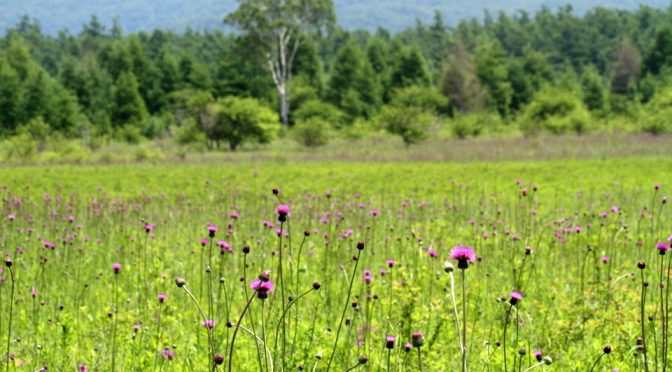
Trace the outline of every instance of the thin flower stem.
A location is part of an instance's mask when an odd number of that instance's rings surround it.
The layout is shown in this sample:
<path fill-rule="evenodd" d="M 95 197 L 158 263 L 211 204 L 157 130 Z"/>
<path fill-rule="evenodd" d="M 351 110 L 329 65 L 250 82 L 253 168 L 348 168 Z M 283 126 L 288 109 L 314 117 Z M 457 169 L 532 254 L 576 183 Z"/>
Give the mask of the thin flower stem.
<path fill-rule="evenodd" d="M 235 341 L 241 323 L 244 316 L 252 301 L 255 297 L 257 293 L 256 289 L 253 294 L 249 299 L 237 323 L 232 337 L 231 344 L 229 349 L 228 370 L 230 372 L 232 371 L 232 360 Z"/>
<path fill-rule="evenodd" d="M 641 274 L 642 289 L 641 293 L 640 310 L 640 316 L 642 336 L 642 348 L 644 360 L 644 371 L 648 372 L 648 359 L 646 346 L 645 325 L 645 307 L 646 293 L 646 289 L 643 270 L 640 270 Z"/>
<path fill-rule="evenodd" d="M 335 354 L 343 322 L 346 313 L 350 302 L 350 297 L 352 290 L 353 284 L 362 250 L 358 250 L 357 258 L 355 261 L 355 266 L 353 270 L 349 286 L 349 289 L 346 298 L 345 305 L 340 319 L 339 324 L 337 331 L 336 336 L 330 357 L 327 367 L 327 371 L 329 371 Z"/>
<path fill-rule="evenodd" d="M 504 368 L 505 372 L 508 371 L 507 364 L 507 354 L 506 349 L 507 341 L 507 337 L 506 337 L 510 314 L 513 307 L 513 304 L 511 304 L 508 309 L 506 314 L 504 326 L 503 343 Z"/>
<path fill-rule="evenodd" d="M 455 294 L 454 277 L 453 272 L 450 272 L 451 295 L 453 308 L 455 317 L 455 321 L 457 330 L 458 340 L 460 344 L 460 350 L 464 349 L 461 332 L 460 331 L 460 322 L 457 308 L 456 303 Z"/>
<path fill-rule="evenodd" d="M 7 337 L 7 342 L 6 365 L 6 371 L 9 371 L 9 366 L 10 344 L 12 327 L 12 323 L 13 315 L 12 317 L 13 307 L 13 303 L 15 283 L 15 279 L 12 267 L 8 265 L 9 273 L 10 271 L 11 283 L 10 295 L 9 310 L 8 330 Z"/>
<path fill-rule="evenodd" d="M 606 353 L 602 353 L 595 361 L 590 370 L 590 372 L 592 372 L 598 364 L 601 359 L 605 354 Z"/>
<path fill-rule="evenodd" d="M 209 355 L 210 356 L 208 364 L 212 362 L 214 364 L 214 346 L 212 340 L 211 334 L 212 332 L 212 328 L 207 327 L 207 321 L 206 314 L 204 313 L 202 308 L 196 299 L 186 286 L 181 287 L 188 295 L 196 305 L 200 313 L 207 331 L 208 333 L 208 340 L 210 352 Z"/>
<path fill-rule="evenodd" d="M 279 238 L 278 241 L 278 252 L 279 250 L 278 259 L 279 282 L 280 288 L 280 293 L 282 300 L 282 308 L 285 309 L 285 296 L 283 274 L 283 255 L 282 244 L 283 226 L 283 222 L 281 221 Z M 286 352 L 286 323 L 283 317 L 282 324 L 282 356 L 281 361 L 283 371 L 284 367 Z"/>
<path fill-rule="evenodd" d="M 527 372 L 532 370 L 536 368 L 545 364 L 545 362 L 540 362 L 531 366 L 522 372 Z M 592 372 L 592 369 L 591 370 Z"/>
<path fill-rule="evenodd" d="M 461 270 L 462 284 L 462 293 L 463 315 L 463 319 L 462 324 L 463 328 L 462 337 L 463 342 L 462 349 L 462 372 L 467 372 L 467 313 L 466 290 L 466 283 L 465 285 L 466 278 L 464 269 Z"/>

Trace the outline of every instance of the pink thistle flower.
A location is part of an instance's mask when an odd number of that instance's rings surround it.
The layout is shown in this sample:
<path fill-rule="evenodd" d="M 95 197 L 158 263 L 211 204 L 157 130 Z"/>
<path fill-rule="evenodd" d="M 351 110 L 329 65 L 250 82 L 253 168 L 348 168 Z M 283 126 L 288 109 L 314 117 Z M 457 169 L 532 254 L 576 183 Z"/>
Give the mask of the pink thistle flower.
<path fill-rule="evenodd" d="M 670 243 L 660 242 L 656 244 L 656 248 L 658 251 L 660 255 L 665 255 L 665 253 L 669 250 L 670 250 Z"/>
<path fill-rule="evenodd" d="M 388 259 L 386 262 L 386 264 L 389 266 L 387 267 L 393 268 L 396 263 L 397 262 L 393 259 Z"/>
<path fill-rule="evenodd" d="M 523 295 L 519 292 L 515 291 L 511 291 L 510 295 L 511 297 L 509 303 L 510 301 L 511 305 L 515 305 L 520 301 L 523 299 Z"/>
<path fill-rule="evenodd" d="M 376 209 L 372 209 L 374 210 L 371 210 L 371 215 L 374 216 L 374 217 L 379 215 L 380 213 L 380 211 Z"/>
<path fill-rule="evenodd" d="M 391 349 L 393 349 L 395 344 L 395 336 L 389 335 L 387 336 L 386 337 L 386 348 Z"/>
<path fill-rule="evenodd" d="M 158 299 L 160 303 L 162 303 L 167 299 L 167 295 L 165 294 L 159 294 L 157 295 L 157 299 Z"/>
<path fill-rule="evenodd" d="M 216 324 L 214 320 L 208 319 L 206 320 L 205 320 L 200 324 L 204 327 L 210 329 L 214 328 Z"/>
<path fill-rule="evenodd" d="M 611 210 L 612 213 L 618 213 L 619 211 L 619 207 L 617 206 L 612 206 L 610 210 Z"/>
<path fill-rule="evenodd" d="M 221 253 L 228 252 L 232 252 L 233 250 L 232 246 L 226 241 L 218 241 L 217 244 L 220 248 L 221 249 Z"/>
<path fill-rule="evenodd" d="M 605 263 L 605 264 L 609 262 L 609 258 L 608 256 L 604 256 L 600 258 L 601 262 Z"/>
<path fill-rule="evenodd" d="M 166 360 L 172 361 L 175 357 L 175 352 L 169 348 L 165 348 L 165 349 L 161 351 L 161 355 L 163 359 L 168 359 Z"/>
<path fill-rule="evenodd" d="M 250 284 L 250 288 L 256 292 L 259 299 L 264 300 L 268 297 L 268 293 L 274 291 L 274 286 L 273 282 L 269 279 L 265 281 L 263 281 L 256 277 Z"/>
<path fill-rule="evenodd" d="M 458 268 L 463 270 L 468 268 L 468 262 L 474 263 L 475 257 L 475 253 L 471 247 L 463 246 L 457 246 L 452 249 L 450 255 L 451 259 L 458 260 Z"/>
<path fill-rule="evenodd" d="M 427 251 L 428 255 L 432 258 L 435 258 L 437 256 L 437 252 L 434 249 L 430 248 Z"/>
<path fill-rule="evenodd" d="M 119 263 L 114 263 L 112 266 L 112 268 L 115 274 L 119 274 L 120 271 L 122 267 L 123 266 Z"/>
<path fill-rule="evenodd" d="M 230 215 L 231 218 L 234 219 L 238 219 L 240 216 L 240 214 L 236 212 L 232 212 Z"/>
<path fill-rule="evenodd" d="M 209 237 L 212 238 L 216 235 L 215 234 L 218 230 L 216 226 L 212 225 L 208 225 L 207 229 L 209 234 Z"/>
<path fill-rule="evenodd" d="M 9 221 L 13 221 L 15 219 L 15 215 L 13 214 L 8 214 L 7 217 Z"/>
<path fill-rule="evenodd" d="M 539 349 L 538 349 L 533 352 L 533 355 L 537 361 L 542 361 L 543 355 L 542 351 Z"/>
<path fill-rule="evenodd" d="M 202 247 L 206 246 L 209 241 L 207 238 L 203 238 L 199 240 L 199 244 L 200 243 Z"/>
<path fill-rule="evenodd" d="M 31 292 L 30 293 L 32 298 L 35 298 L 37 295 L 37 291 L 35 289 L 31 289 Z"/>

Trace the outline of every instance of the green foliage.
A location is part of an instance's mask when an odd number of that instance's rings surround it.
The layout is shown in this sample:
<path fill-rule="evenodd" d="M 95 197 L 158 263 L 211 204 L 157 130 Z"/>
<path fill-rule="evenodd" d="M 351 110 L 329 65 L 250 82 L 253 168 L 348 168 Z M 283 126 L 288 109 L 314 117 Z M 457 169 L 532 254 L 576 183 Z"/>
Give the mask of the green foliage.
<path fill-rule="evenodd" d="M 328 143 L 330 136 L 330 123 L 321 117 L 317 116 L 306 118 L 306 120 L 298 120 L 292 129 L 292 137 L 299 143 L 304 146 L 311 148 L 322 146 Z"/>
<path fill-rule="evenodd" d="M 521 117 L 521 129 L 527 134 L 534 134 L 542 131 L 546 131 L 555 134 L 561 134 L 570 132 L 583 133 L 589 130 L 591 126 L 591 117 L 583 103 L 577 96 L 570 91 L 550 87 L 544 89 L 536 94 L 533 100 L 527 107 Z"/>
<path fill-rule="evenodd" d="M 477 75 L 487 92 L 486 99 L 486 104 L 492 109 L 496 110 L 501 116 L 506 117 L 509 115 L 510 107 L 513 97 L 513 89 L 509 80 L 505 51 L 497 39 L 489 38 L 479 38 L 475 53 L 475 60 Z"/>
<path fill-rule="evenodd" d="M 604 110 L 607 102 L 606 90 L 601 77 L 595 66 L 589 65 L 584 70 L 581 79 L 581 84 L 583 96 L 583 101 L 585 105 L 589 110 L 600 111 Z"/>
<path fill-rule="evenodd" d="M 644 106 L 643 115 L 641 119 L 643 124 L 642 129 L 648 133 L 659 134 L 672 132 L 672 123 L 670 119 L 672 116 L 672 85 L 668 84 L 657 91 L 650 101 Z"/>
<path fill-rule="evenodd" d="M 428 137 L 428 132 L 432 126 L 437 124 L 436 114 L 447 105 L 447 99 L 437 92 L 423 87 L 412 86 L 394 91 L 392 100 L 389 105 L 384 106 L 377 118 L 378 123 L 390 133 L 401 137 L 404 143 L 408 146 L 412 144 L 417 144 Z"/>
<path fill-rule="evenodd" d="M 313 118 L 318 118 L 325 122 L 330 124 L 334 128 L 342 128 L 346 123 L 346 118 L 343 112 L 333 105 L 318 99 L 312 99 L 302 104 L 293 114 L 294 119 L 298 122 L 307 121 Z"/>
<path fill-rule="evenodd" d="M 393 89 L 402 88 L 412 86 L 429 86 L 431 82 L 431 77 L 428 71 L 425 59 L 417 48 L 404 48 L 399 52 L 397 61 L 391 73 L 390 82 L 390 88 Z"/>
<path fill-rule="evenodd" d="M 369 61 L 364 56 L 359 47 L 354 41 L 350 40 L 339 52 L 334 64 L 327 94 L 328 101 L 340 108 L 348 115 L 350 122 L 358 117 L 370 118 L 375 114 L 381 103 L 381 88 L 378 81 L 374 77 L 373 69 Z"/>
<path fill-rule="evenodd" d="M 252 98 L 224 97 L 216 102 L 208 105 L 204 127 L 207 137 L 217 145 L 222 141 L 228 142 L 230 150 L 235 151 L 243 143 L 248 142 L 267 143 L 275 138 L 280 128 L 277 116 L 272 110 L 263 105 L 257 100 Z"/>
<path fill-rule="evenodd" d="M 132 72 L 122 72 L 117 80 L 115 84 L 114 105 L 112 116 L 112 122 L 119 127 L 128 124 L 135 125 L 140 123 L 147 117 L 148 113 L 143 100 L 139 92 L 139 87 L 138 82 L 135 76 Z"/>
<path fill-rule="evenodd" d="M 465 139 L 471 137 L 477 137 L 481 135 L 498 133 L 504 126 L 502 119 L 498 114 L 485 112 L 483 113 L 474 113 L 463 115 L 457 115 L 452 119 L 448 123 L 452 133 L 456 137 L 460 139 Z"/>

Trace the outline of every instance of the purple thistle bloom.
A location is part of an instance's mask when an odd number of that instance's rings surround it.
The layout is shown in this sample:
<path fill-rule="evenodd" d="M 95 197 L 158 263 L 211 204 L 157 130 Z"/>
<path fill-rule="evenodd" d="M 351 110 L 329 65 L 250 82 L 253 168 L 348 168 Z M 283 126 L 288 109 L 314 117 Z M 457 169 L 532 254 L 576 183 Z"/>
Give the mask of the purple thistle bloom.
<path fill-rule="evenodd" d="M 78 367 L 78 371 L 81 372 L 88 372 L 88 366 L 85 364 L 80 364 Z"/>
<path fill-rule="evenodd" d="M 387 267 L 393 268 L 396 263 L 397 262 L 393 259 L 388 259 L 386 262 L 386 264 L 389 266 Z"/>
<path fill-rule="evenodd" d="M 424 335 L 420 332 L 413 332 L 411 336 L 412 346 L 416 347 L 420 347 L 424 345 L 425 340 L 424 339 Z"/>
<path fill-rule="evenodd" d="M 165 349 L 161 351 L 161 355 L 163 359 L 168 359 L 166 360 L 172 361 L 175 357 L 175 352 L 169 348 L 165 348 Z"/>
<path fill-rule="evenodd" d="M 122 267 L 123 266 L 119 263 L 114 263 L 112 266 L 112 268 L 115 274 L 119 274 L 120 271 Z"/>
<path fill-rule="evenodd" d="M 452 249 L 450 255 L 451 259 L 458 260 L 458 268 L 463 270 L 468 268 L 468 262 L 474 263 L 475 257 L 475 253 L 471 247 L 463 246 L 457 246 Z"/>
<path fill-rule="evenodd" d="M 410 352 L 413 348 L 412 342 L 411 344 L 410 342 L 405 344 L 405 350 L 406 352 Z"/>
<path fill-rule="evenodd" d="M 428 254 L 431 258 L 435 258 L 437 256 L 437 252 L 433 249 L 429 248 L 427 251 Z"/>
<path fill-rule="evenodd" d="M 208 241 L 208 239 L 207 238 L 203 238 L 199 240 L 199 242 L 203 247 L 207 245 Z"/>
<path fill-rule="evenodd" d="M 218 230 L 216 226 L 212 225 L 208 225 L 207 229 L 209 234 L 209 237 L 213 238 Z"/>
<path fill-rule="evenodd" d="M 286 205 L 282 204 L 277 207 L 276 212 L 277 214 L 282 215 L 282 214 L 287 215 L 290 213 L 290 207 Z"/>
<path fill-rule="evenodd" d="M 387 336 L 386 337 L 386 348 L 390 349 L 394 348 L 395 340 L 395 336 L 389 335 Z"/>
<path fill-rule="evenodd" d="M 656 249 L 657 249 L 660 255 L 665 255 L 665 254 L 669 249 L 670 251 L 670 244 L 668 243 L 662 242 L 658 242 L 656 245 Z"/>
<path fill-rule="evenodd" d="M 263 281 L 256 277 L 250 284 L 251 289 L 257 292 L 257 297 L 262 300 L 266 299 L 268 297 L 268 293 L 274 291 L 274 285 L 271 280 Z"/>
<path fill-rule="evenodd" d="M 221 249 L 221 252 L 224 253 L 225 251 L 228 252 L 232 252 L 233 250 L 232 246 L 227 242 L 225 241 L 218 241 L 217 244 Z"/>
<path fill-rule="evenodd" d="M 511 297 L 510 301 L 509 301 L 512 305 L 516 305 L 515 304 L 523 299 L 523 295 L 519 292 L 515 291 L 511 291 L 510 295 Z"/>
<path fill-rule="evenodd" d="M 606 263 L 610 262 L 609 261 L 609 257 L 608 256 L 605 256 L 601 257 L 601 262 Z"/>
<path fill-rule="evenodd" d="M 159 294 L 157 295 L 157 299 L 158 299 L 160 303 L 162 303 L 167 299 L 167 295 L 165 294 Z"/>
<path fill-rule="evenodd" d="M 232 212 L 230 215 L 231 218 L 234 219 L 238 219 L 240 216 L 240 214 L 236 212 Z"/>
<path fill-rule="evenodd" d="M 537 361 L 541 361 L 543 357 L 543 354 L 541 350 L 539 349 L 538 349 L 533 352 L 533 355 Z"/>
<path fill-rule="evenodd" d="M 203 327 L 210 329 L 214 328 L 216 324 L 214 320 L 208 319 L 201 323 Z"/>
<path fill-rule="evenodd" d="M 374 217 L 379 215 L 380 213 L 380 211 L 376 209 L 375 209 L 371 210 L 372 217 L 373 215 Z"/>
<path fill-rule="evenodd" d="M 15 215 L 13 214 L 8 214 L 7 217 L 9 221 L 13 221 L 15 219 Z"/>
<path fill-rule="evenodd" d="M 144 227 L 146 233 L 149 233 L 153 230 L 155 226 L 151 224 L 146 224 Z"/>

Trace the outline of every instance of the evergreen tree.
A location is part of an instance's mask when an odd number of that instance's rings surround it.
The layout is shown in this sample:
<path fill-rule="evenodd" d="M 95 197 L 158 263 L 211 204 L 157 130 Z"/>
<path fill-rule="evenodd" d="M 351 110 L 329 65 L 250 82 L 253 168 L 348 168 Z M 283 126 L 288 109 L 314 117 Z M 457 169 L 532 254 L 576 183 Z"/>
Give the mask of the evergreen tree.
<path fill-rule="evenodd" d="M 138 124 L 145 119 L 148 113 L 145 105 L 139 92 L 139 85 L 135 75 L 131 72 L 122 72 L 117 80 L 115 84 L 114 102 L 114 106 L 112 114 L 112 122 L 119 127 L 127 124 Z"/>

